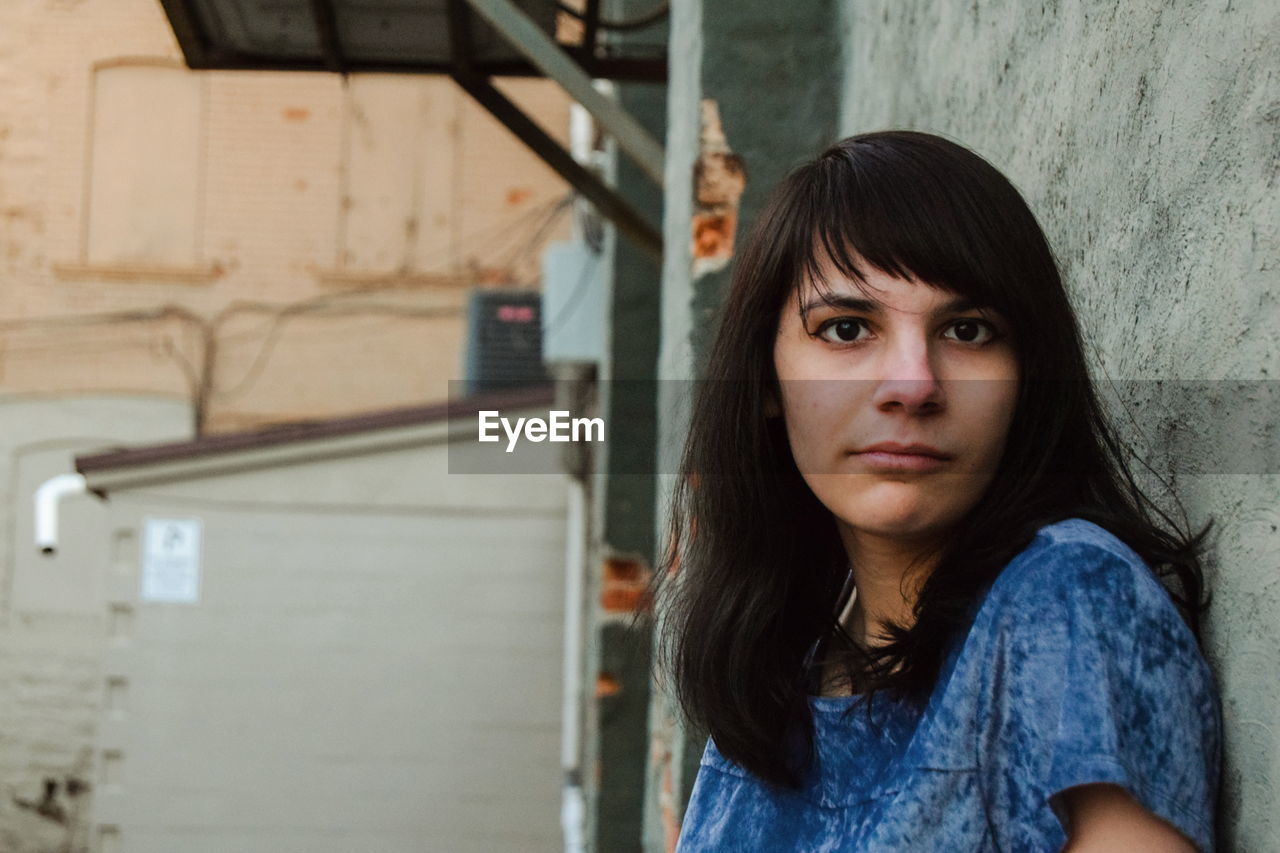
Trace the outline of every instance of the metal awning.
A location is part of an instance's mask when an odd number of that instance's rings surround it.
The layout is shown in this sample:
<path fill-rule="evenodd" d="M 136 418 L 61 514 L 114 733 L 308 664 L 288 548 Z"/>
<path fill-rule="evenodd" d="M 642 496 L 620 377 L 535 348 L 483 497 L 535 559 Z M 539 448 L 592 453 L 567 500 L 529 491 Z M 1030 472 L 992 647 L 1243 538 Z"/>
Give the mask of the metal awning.
<path fill-rule="evenodd" d="M 662 83 L 666 78 L 666 56 L 623 56 L 599 43 L 601 28 L 622 26 L 601 20 L 599 0 L 585 0 L 581 11 L 556 0 L 160 0 L 190 68 L 205 70 L 270 70 L 447 74 L 643 249 L 660 258 L 662 248 L 660 233 L 593 172 L 581 164 L 490 82 L 491 76 L 544 76 L 556 81 L 587 110 L 651 179 L 662 185 L 663 147 L 615 101 L 595 90 L 592 78 Z M 580 20 L 581 42 L 566 45 L 556 40 L 557 18 L 563 12 Z M 660 16 L 649 15 L 638 24 L 660 21 Z"/>

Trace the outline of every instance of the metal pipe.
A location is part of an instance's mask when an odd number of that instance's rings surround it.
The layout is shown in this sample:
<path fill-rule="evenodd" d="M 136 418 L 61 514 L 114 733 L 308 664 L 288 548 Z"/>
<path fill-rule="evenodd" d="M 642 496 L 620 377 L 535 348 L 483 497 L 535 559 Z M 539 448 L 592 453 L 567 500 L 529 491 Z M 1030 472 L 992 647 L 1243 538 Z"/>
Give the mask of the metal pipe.
<path fill-rule="evenodd" d="M 587 520 L 588 503 L 584 484 L 579 479 L 569 478 L 566 559 L 564 633 L 564 668 L 562 706 L 562 738 L 561 763 L 564 774 L 561 815 L 565 853 L 581 853 L 585 848 L 585 810 L 580 767 L 583 650 L 582 645 L 582 625 L 585 591 Z"/>

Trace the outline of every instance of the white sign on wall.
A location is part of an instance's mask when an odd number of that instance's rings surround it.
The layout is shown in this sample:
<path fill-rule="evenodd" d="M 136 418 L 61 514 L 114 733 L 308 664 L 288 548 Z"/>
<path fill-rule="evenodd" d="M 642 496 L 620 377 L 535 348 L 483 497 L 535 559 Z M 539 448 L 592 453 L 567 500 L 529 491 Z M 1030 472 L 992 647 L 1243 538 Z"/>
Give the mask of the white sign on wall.
<path fill-rule="evenodd" d="M 141 600 L 147 601 L 196 603 L 199 598 L 201 519 L 166 519 L 146 518 L 143 537 Z"/>

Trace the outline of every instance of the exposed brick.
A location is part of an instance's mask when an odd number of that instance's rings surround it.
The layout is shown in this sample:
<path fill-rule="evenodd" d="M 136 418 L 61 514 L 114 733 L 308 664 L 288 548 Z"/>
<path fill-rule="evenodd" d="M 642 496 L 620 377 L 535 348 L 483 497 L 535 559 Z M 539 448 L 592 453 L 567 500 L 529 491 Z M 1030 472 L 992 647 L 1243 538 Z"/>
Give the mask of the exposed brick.
<path fill-rule="evenodd" d="M 616 677 L 608 673 L 601 673 L 597 676 L 596 683 L 595 694 L 596 698 L 601 698 L 613 696 L 619 693 L 621 689 L 620 683 Z"/>
<path fill-rule="evenodd" d="M 612 557 L 604 559 L 603 564 L 601 591 L 601 607 L 608 612 L 632 612 L 647 607 L 648 603 L 646 595 L 651 571 L 638 560 Z"/>
<path fill-rule="evenodd" d="M 741 158 L 730 149 L 722 127 L 717 102 L 707 97 L 702 102 L 699 152 L 694 167 L 695 208 L 692 219 L 692 252 L 696 273 L 723 267 L 733 255 L 739 203 L 746 181 L 745 167 Z"/>
<path fill-rule="evenodd" d="M 72 3 L 63 0 L 0 4 L 0 80 L 7 95 L 0 113 L 0 179 L 5 209 L 0 215 L 0 283 L 6 319 L 139 309 L 170 303 L 210 318 L 237 299 L 285 305 L 349 288 L 365 303 L 376 297 L 405 313 L 335 317 L 292 314 L 271 337 L 270 356 L 255 369 L 272 318 L 262 313 L 244 313 L 225 322 L 215 373 L 222 383 L 211 401 L 207 425 L 212 433 L 246 420 L 331 416 L 447 397 L 447 381 L 457 377 L 463 343 L 465 286 L 476 282 L 536 284 L 540 273 L 538 245 L 526 245 L 569 187 L 515 137 L 442 75 L 398 78 L 427 130 L 399 126 L 394 139 L 364 138 L 375 159 L 396 145 L 421 152 L 417 215 L 373 230 L 415 247 L 410 265 L 386 264 L 386 284 L 335 281 L 347 220 L 358 213 L 343 206 L 344 197 L 373 204 L 377 195 L 351 176 L 344 154 L 362 131 L 343 77 L 324 73 L 203 72 L 197 262 L 223 274 L 179 282 L 129 272 L 94 277 L 83 273 L 96 65 L 127 60 L 181 68 L 183 58 L 160 5 L 153 0 Z M 14 393 L 105 390 L 193 396 L 184 361 L 200 373 L 199 330 L 180 322 L 7 330 L 0 358 L 0 390 Z M 551 80 L 497 81 L 551 135 L 567 145 L 570 98 Z M 389 99 L 401 97 L 389 76 L 354 75 Z M 540 242 L 566 239 L 571 232 L 568 211 L 561 211 Z M 454 314 L 414 315 L 416 309 L 455 310 Z M 254 377 L 234 394 L 227 393 L 245 376 Z M 166 337 L 177 345 L 160 357 Z"/>

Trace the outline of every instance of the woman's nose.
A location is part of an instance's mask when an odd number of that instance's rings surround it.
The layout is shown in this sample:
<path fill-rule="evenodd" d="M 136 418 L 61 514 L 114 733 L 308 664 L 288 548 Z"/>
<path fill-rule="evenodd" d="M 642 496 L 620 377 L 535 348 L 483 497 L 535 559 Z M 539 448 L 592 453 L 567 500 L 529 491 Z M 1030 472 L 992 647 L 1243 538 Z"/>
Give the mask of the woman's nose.
<path fill-rule="evenodd" d="M 875 389 L 872 400 L 876 407 L 882 409 L 901 408 L 910 414 L 925 413 L 943 408 L 944 402 L 942 385 L 926 341 L 911 339 L 901 341 L 886 349 L 875 382 Z"/>

